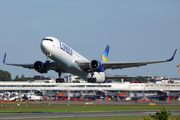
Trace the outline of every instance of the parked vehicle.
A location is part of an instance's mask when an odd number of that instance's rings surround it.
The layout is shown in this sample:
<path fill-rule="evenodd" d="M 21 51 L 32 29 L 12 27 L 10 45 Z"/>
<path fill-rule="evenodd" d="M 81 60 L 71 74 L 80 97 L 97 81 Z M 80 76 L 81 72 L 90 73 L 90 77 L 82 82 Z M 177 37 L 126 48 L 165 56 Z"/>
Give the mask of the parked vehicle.
<path fill-rule="evenodd" d="M 31 92 L 32 93 L 27 93 L 25 94 L 25 98 L 26 98 L 30 101 L 34 101 L 38 100 L 39 101 L 43 100 L 43 97 L 41 96 L 36 95 L 35 93 Z"/>

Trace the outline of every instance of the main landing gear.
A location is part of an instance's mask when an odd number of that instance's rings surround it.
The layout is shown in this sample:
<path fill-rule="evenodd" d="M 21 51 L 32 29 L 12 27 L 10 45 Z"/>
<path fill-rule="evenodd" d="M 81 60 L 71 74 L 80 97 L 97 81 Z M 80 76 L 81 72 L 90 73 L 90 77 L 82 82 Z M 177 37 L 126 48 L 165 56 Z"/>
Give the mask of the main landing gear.
<path fill-rule="evenodd" d="M 64 78 L 57 78 L 56 81 L 56 83 L 60 83 L 64 82 Z"/>
<path fill-rule="evenodd" d="M 63 72 L 59 72 L 59 78 L 56 79 L 56 83 L 60 83 L 64 82 L 64 78 L 61 78 L 61 73 Z"/>
<path fill-rule="evenodd" d="M 96 83 L 96 78 L 93 78 L 94 73 L 92 71 L 91 73 L 91 78 L 88 79 L 88 82 L 91 83 Z"/>
<path fill-rule="evenodd" d="M 96 78 L 92 78 L 88 79 L 88 82 L 91 83 L 96 83 Z"/>

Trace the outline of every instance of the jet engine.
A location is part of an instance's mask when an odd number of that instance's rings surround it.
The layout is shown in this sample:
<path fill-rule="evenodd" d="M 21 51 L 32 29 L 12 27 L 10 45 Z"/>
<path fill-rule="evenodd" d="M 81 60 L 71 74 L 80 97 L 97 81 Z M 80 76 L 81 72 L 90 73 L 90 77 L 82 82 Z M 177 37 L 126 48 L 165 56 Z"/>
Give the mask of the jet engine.
<path fill-rule="evenodd" d="M 98 72 L 102 72 L 104 69 L 102 64 L 100 64 L 102 63 L 96 60 L 92 60 L 90 63 L 90 65 L 89 65 L 92 70 Z"/>
<path fill-rule="evenodd" d="M 45 73 L 47 73 L 47 69 L 46 64 L 40 61 L 36 61 L 34 64 L 34 69 L 38 72 L 42 74 Z"/>

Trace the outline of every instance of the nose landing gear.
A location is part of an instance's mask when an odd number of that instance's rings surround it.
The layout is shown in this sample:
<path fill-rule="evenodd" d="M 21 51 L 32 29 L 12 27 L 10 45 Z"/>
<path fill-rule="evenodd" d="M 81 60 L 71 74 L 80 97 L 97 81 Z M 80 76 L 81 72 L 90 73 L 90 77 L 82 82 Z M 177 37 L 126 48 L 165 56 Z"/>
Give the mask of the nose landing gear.
<path fill-rule="evenodd" d="M 48 60 L 51 55 L 51 53 L 47 53 L 45 55 L 47 58 Z"/>

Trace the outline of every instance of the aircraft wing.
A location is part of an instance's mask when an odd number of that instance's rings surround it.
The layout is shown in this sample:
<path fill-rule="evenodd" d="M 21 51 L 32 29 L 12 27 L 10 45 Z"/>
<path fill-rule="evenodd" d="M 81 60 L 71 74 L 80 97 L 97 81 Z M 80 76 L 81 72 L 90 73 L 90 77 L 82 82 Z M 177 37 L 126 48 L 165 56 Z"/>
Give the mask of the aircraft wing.
<path fill-rule="evenodd" d="M 6 63 L 6 52 L 4 55 L 3 62 L 4 64 L 13 66 L 17 66 L 25 68 L 33 69 L 33 67 L 34 69 L 33 64 L 14 64 Z"/>
<path fill-rule="evenodd" d="M 16 64 L 6 63 L 6 52 L 4 55 L 3 63 L 6 65 L 16 66 L 25 68 L 34 69 L 34 64 Z M 47 72 L 49 70 L 53 70 L 57 72 L 61 69 L 57 63 L 55 62 L 44 62 L 46 63 L 42 63 L 45 64 L 47 67 Z M 66 71 L 61 70 L 64 72 Z"/>
<path fill-rule="evenodd" d="M 133 62 L 101 62 L 102 66 L 103 64 L 104 70 L 109 69 L 121 69 L 125 68 L 134 67 L 144 66 L 148 64 L 160 63 L 164 62 L 168 62 L 173 60 L 176 53 L 177 49 L 176 49 L 172 57 L 169 59 L 157 61 L 149 61 Z M 90 62 L 82 62 L 80 61 L 76 63 L 82 68 L 88 71 L 90 68 L 89 66 Z"/>
<path fill-rule="evenodd" d="M 34 69 L 33 64 L 16 64 L 4 63 L 4 64 L 13 66 L 17 66 L 25 68 Z"/>
<path fill-rule="evenodd" d="M 25 68 L 34 69 L 34 64 L 17 64 L 3 63 L 7 65 L 8 65 L 21 67 Z M 48 63 L 43 63 L 47 65 L 45 66 L 48 66 L 48 70 L 55 70 L 56 68 L 60 68 L 59 67 L 55 62 L 51 62 L 51 63 L 46 64 Z"/>

